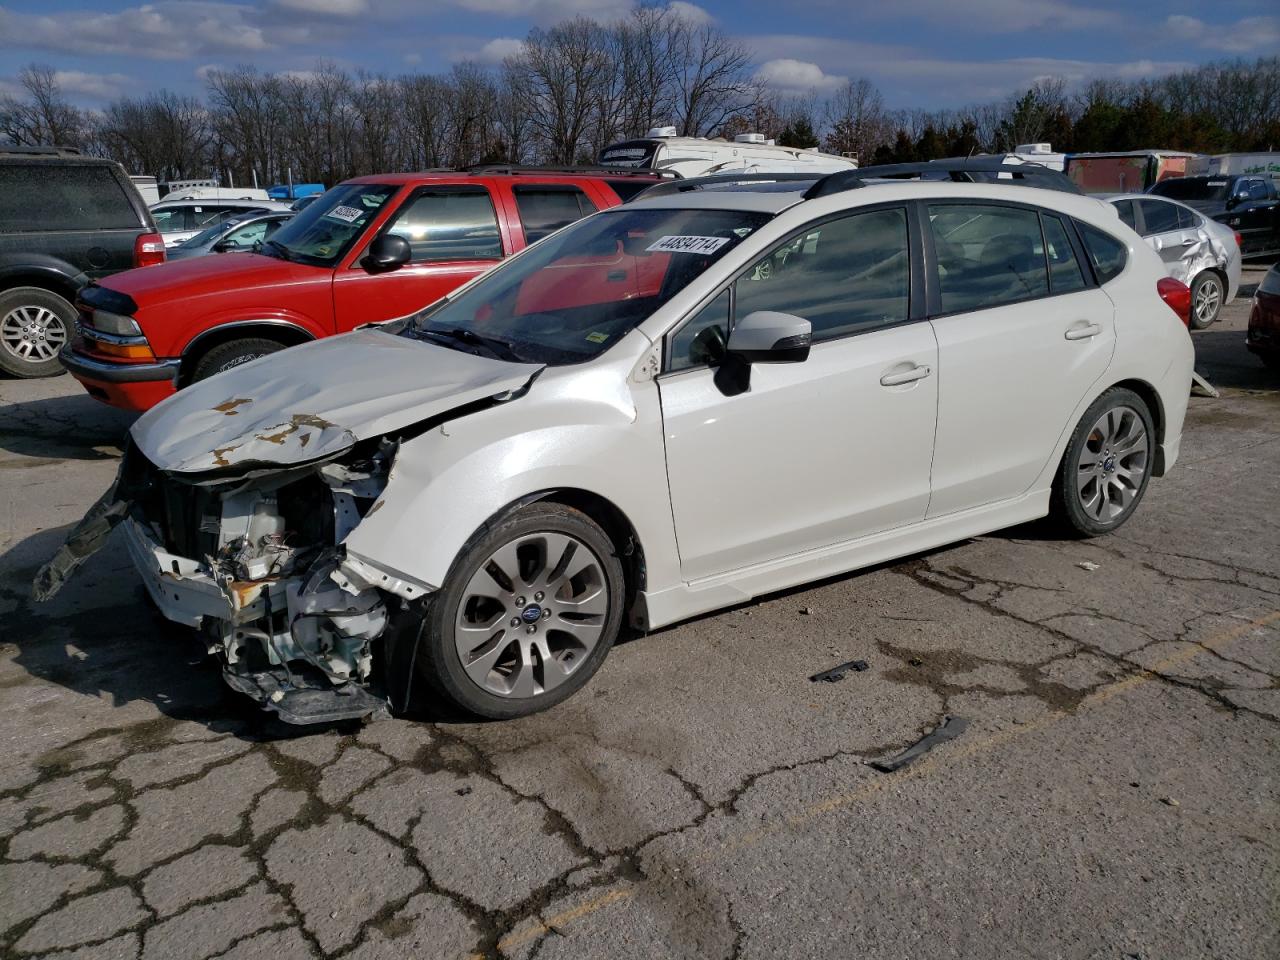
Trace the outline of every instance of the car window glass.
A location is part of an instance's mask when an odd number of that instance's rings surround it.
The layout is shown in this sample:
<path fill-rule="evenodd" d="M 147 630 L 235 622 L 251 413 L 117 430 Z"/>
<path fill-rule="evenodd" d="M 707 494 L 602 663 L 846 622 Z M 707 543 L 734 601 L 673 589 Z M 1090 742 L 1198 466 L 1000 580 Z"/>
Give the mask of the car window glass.
<path fill-rule="evenodd" d="M 168 207 L 168 208 L 153 210 L 152 215 L 158 231 L 162 233 L 171 233 L 194 229 L 190 224 L 189 210 L 184 207 Z"/>
<path fill-rule="evenodd" d="M 1178 222 L 1177 209 L 1174 205 L 1157 200 L 1141 200 L 1140 202 L 1144 224 L 1143 236 L 1149 236 L 1179 230 Z"/>
<path fill-rule="evenodd" d="M 1068 293 L 1084 289 L 1086 285 L 1083 272 L 1072 247 L 1065 227 L 1060 219 L 1051 215 L 1042 215 L 1042 224 L 1050 273 L 1051 289 L 1054 294 Z"/>
<path fill-rule="evenodd" d="M 538 186 L 516 186 L 513 191 L 527 242 L 531 244 L 560 228 L 596 211 L 596 207 L 581 189 L 574 187 Z"/>
<path fill-rule="evenodd" d="M 503 255 L 497 220 L 492 200 L 487 190 L 482 187 L 465 187 L 453 189 L 432 188 L 407 202 L 394 217 L 387 232 L 407 239 L 412 249 L 411 262 L 428 262 L 457 260 L 500 259 Z"/>
<path fill-rule="evenodd" d="M 784 243 L 756 262 L 736 283 L 735 318 L 742 318 L 755 311 L 778 311 L 810 320 L 815 342 L 900 322 L 908 317 L 909 265 L 906 212 L 902 207 L 862 213 L 833 220 Z"/>
<path fill-rule="evenodd" d="M 1251 180 L 1248 186 L 1248 195 L 1250 199 L 1266 199 L 1267 193 L 1264 183 L 1259 180 Z"/>
<path fill-rule="evenodd" d="M 1177 216 L 1178 229 L 1183 230 L 1189 230 L 1199 228 L 1198 216 L 1191 210 L 1187 208 L 1179 206 L 1174 206 Z"/>
<path fill-rule="evenodd" d="M 1133 201 L 1126 200 L 1124 201 L 1119 201 L 1114 204 L 1119 214 L 1121 221 L 1132 229 L 1137 230 L 1135 209 Z"/>
<path fill-rule="evenodd" d="M 1099 283 L 1104 284 L 1119 275 L 1123 270 L 1127 261 L 1127 249 L 1123 243 L 1103 231 L 1084 223 L 1077 221 L 1082 238 Z"/>
<path fill-rule="evenodd" d="M 0 231 L 129 229 L 140 230 L 141 223 L 124 190 L 110 168 L 104 166 L 49 163 L 30 163 L 0 164 Z"/>
<path fill-rule="evenodd" d="M 978 205 L 929 205 L 929 218 L 935 246 L 941 309 L 945 313 L 969 311 L 1046 295 L 1049 289 L 1039 218 L 1035 211 L 1016 208 Z"/>
<path fill-rule="evenodd" d="M 398 188 L 388 184 L 351 183 L 334 187 L 287 222 L 272 238 L 272 244 L 264 247 L 262 252 L 270 256 L 280 256 L 317 266 L 329 266 L 337 262 L 364 232 Z"/>
<path fill-rule="evenodd" d="M 227 246 L 237 248 L 250 248 L 265 239 L 267 232 L 267 221 L 259 221 L 233 230 L 227 236 L 224 242 Z"/>
<path fill-rule="evenodd" d="M 727 343 L 730 294 L 727 288 L 700 310 L 671 337 L 667 369 L 677 371 L 716 362 L 721 358 L 717 351 Z"/>

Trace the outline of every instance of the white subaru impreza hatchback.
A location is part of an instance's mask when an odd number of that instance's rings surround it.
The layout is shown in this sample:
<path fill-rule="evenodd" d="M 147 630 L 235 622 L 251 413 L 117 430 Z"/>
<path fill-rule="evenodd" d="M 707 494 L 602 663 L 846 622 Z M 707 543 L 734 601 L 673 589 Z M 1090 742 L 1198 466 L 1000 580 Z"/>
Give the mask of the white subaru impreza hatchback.
<path fill-rule="evenodd" d="M 760 595 L 1054 513 L 1083 536 L 1111 532 L 1133 515 L 1149 482 L 1176 462 L 1192 373 L 1186 287 L 1166 277 L 1161 261 L 1107 204 L 1064 191 L 1060 176 L 1023 167 L 1017 178 L 972 182 L 972 164 L 927 171 L 956 180 L 892 180 L 917 168 L 873 168 L 816 178 L 677 182 L 567 227 L 412 317 L 277 353 L 187 388 L 137 420 L 119 477 L 37 579 L 36 596 L 48 597 L 117 524 L 153 600 L 168 619 L 200 629 L 230 684 L 292 723 L 322 721 L 404 707 L 414 684 L 478 715 L 502 718 L 530 713 L 568 698 L 599 668 L 625 621 L 645 631 Z"/>

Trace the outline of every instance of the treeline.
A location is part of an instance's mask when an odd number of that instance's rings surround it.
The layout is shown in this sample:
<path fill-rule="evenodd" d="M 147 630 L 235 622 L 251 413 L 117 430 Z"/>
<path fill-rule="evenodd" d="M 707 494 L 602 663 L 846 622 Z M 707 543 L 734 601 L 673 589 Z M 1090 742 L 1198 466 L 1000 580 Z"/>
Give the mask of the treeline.
<path fill-rule="evenodd" d="M 161 91 L 115 100 L 100 111 L 79 111 L 61 94 L 53 68 L 33 64 L 18 74 L 24 95 L 0 97 L 0 139 L 19 144 L 63 144 L 119 159 L 130 171 L 170 179 L 216 177 L 238 183 L 335 182 L 360 174 L 495 162 L 556 163 L 590 162 L 602 147 L 655 126 L 675 126 L 681 135 L 724 136 L 755 130 L 786 144 L 857 155 L 863 163 L 904 161 L 1007 150 L 1021 143 L 1048 141 L 1060 152 L 1161 147 L 1210 152 L 1280 148 L 1280 58 L 1225 62 L 1144 81 L 1097 80 L 1074 92 L 1060 80 L 1045 80 L 1004 101 L 939 112 L 890 110 L 873 82 L 856 78 L 826 96 L 782 94 L 757 81 L 750 51 L 713 24 L 688 18 L 678 8 L 641 6 L 619 21 L 601 23 L 583 16 L 532 32 L 496 67 L 467 61 L 442 74 L 385 75 L 319 63 L 309 72 L 270 73 L 247 67 L 209 71 L 203 98 Z"/>

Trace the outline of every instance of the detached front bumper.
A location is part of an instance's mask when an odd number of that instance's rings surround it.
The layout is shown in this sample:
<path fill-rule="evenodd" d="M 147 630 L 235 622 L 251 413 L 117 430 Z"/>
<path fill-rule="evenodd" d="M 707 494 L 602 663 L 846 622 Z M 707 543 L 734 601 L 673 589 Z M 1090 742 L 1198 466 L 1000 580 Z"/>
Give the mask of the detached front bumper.
<path fill-rule="evenodd" d="M 143 363 L 122 363 L 91 357 L 74 349 L 74 344 L 68 344 L 59 355 L 60 362 L 85 388 L 90 395 L 110 405 L 130 410 L 144 411 L 176 392 L 180 360 L 174 359 Z"/>

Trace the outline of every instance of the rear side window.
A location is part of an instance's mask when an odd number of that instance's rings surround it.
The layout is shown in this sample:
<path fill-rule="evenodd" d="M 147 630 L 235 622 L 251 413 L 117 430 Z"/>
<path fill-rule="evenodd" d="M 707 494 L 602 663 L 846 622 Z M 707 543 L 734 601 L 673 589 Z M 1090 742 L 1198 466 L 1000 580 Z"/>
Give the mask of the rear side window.
<path fill-rule="evenodd" d="M 1119 275 L 1123 270 L 1127 261 L 1127 249 L 1123 243 L 1103 231 L 1084 223 L 1076 221 L 1099 284 L 1104 284 Z"/>
<path fill-rule="evenodd" d="M 1137 232 L 1136 215 L 1133 201 L 1126 200 L 1114 203 L 1120 217 L 1121 221 Z"/>
<path fill-rule="evenodd" d="M 653 181 L 636 178 L 626 178 L 624 179 L 611 179 L 607 180 L 608 185 L 624 203 L 655 184 Z"/>
<path fill-rule="evenodd" d="M 1178 219 L 1178 229 L 1183 230 L 1196 229 L 1199 225 L 1197 217 L 1195 213 L 1189 209 L 1179 206 L 1175 206 Z"/>
<path fill-rule="evenodd" d="M 168 207 L 161 209 L 153 210 L 152 215 L 158 231 L 162 233 L 174 233 L 194 229 L 193 220 L 189 215 L 191 211 L 187 207 Z"/>
<path fill-rule="evenodd" d="M 1140 203 L 1144 224 L 1143 236 L 1149 236 L 1179 230 L 1178 217 L 1178 208 L 1171 204 L 1156 200 L 1142 200 Z"/>
<path fill-rule="evenodd" d="M 955 313 L 987 308 L 1044 296 L 1050 292 L 1039 216 L 1034 210 L 972 204 L 930 204 L 929 219 L 934 241 L 942 313 Z"/>
<path fill-rule="evenodd" d="M 394 217 L 388 231 L 409 241 L 412 251 L 412 262 L 427 262 L 502 259 L 503 251 L 494 206 L 488 191 L 482 187 L 437 187 L 421 191 L 403 205 Z"/>
<path fill-rule="evenodd" d="M 111 168 L 97 165 L 33 163 L 29 164 L 0 164 L 0 231 L 27 231 L 140 229 L 141 222 L 122 186 Z"/>
<path fill-rule="evenodd" d="M 527 244 L 531 244 L 566 225 L 595 212 L 597 208 L 581 189 L 568 186 L 528 186 L 518 185 L 513 189 Z"/>
<path fill-rule="evenodd" d="M 1052 292 L 1058 294 L 1074 292 L 1085 289 L 1086 285 L 1083 272 L 1071 244 L 1065 227 L 1058 217 L 1046 214 L 1042 216 L 1042 220 Z"/>

